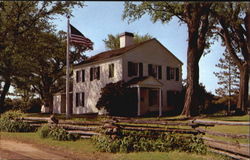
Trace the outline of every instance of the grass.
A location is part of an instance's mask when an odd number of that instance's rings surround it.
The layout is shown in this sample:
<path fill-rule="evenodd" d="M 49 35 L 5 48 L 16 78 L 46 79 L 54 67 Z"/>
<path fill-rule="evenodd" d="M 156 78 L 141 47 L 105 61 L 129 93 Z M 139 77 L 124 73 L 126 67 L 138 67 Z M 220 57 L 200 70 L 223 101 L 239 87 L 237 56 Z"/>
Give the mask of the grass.
<path fill-rule="evenodd" d="M 88 154 L 90 155 L 97 154 L 101 157 L 98 159 L 105 159 L 108 157 L 113 160 L 142 160 L 140 159 L 147 160 L 167 160 L 165 159 L 174 160 L 182 160 L 184 156 L 186 160 L 224 160 L 227 158 L 226 157 L 215 154 L 209 153 L 206 155 L 200 155 L 182 152 L 175 152 L 177 151 L 165 153 L 167 152 L 148 152 L 126 153 L 118 153 L 114 154 L 108 153 L 99 153 L 91 142 L 91 140 L 87 140 L 67 141 L 58 141 L 50 139 L 43 139 L 38 136 L 38 134 L 34 133 L 16 133 L 0 132 L 1 137 L 3 137 L 6 139 L 11 140 L 9 139 L 15 140 L 46 146 L 50 146 L 65 149 L 74 153 L 79 154 Z"/>
<path fill-rule="evenodd" d="M 209 116 L 203 119 L 206 120 L 217 120 L 226 121 L 241 122 L 241 121 L 245 122 L 249 122 L 250 120 L 250 115 L 236 116 L 226 116 L 220 115 L 216 116 L 217 115 L 213 116 Z"/>
<path fill-rule="evenodd" d="M 206 135 L 206 137 L 212 138 L 216 140 L 221 140 L 227 142 L 239 143 L 246 144 L 250 144 L 250 140 L 248 139 L 244 139 L 232 138 L 222 137 L 220 136 Z"/>
<path fill-rule="evenodd" d="M 240 134 L 249 134 L 250 130 L 250 127 L 248 126 L 237 126 L 221 125 L 216 125 L 213 127 L 209 127 L 207 128 L 208 130 L 220 132 L 225 133 Z"/>
<path fill-rule="evenodd" d="M 90 153 L 96 151 L 95 147 L 94 146 L 91 142 L 91 140 L 86 140 L 68 141 L 58 141 L 47 138 L 40 138 L 39 135 L 33 132 L 24 133 L 20 133 L 14 132 L 16 133 L 6 132 L 0 132 L 2 138 L 3 137 L 6 139 L 18 140 L 24 142 L 33 143 L 43 145 L 47 145 L 55 147 L 61 147 L 65 149 L 69 149 L 76 152 L 85 152 Z"/>
<path fill-rule="evenodd" d="M 206 155 L 200 155 L 188 153 L 182 152 L 173 151 L 175 152 L 161 153 L 163 152 L 144 152 L 136 153 L 120 154 L 116 154 L 114 160 L 152 160 L 184 160 L 182 159 L 189 160 L 226 160 L 227 158 L 223 156 L 216 155 L 211 153 L 209 153 Z"/>

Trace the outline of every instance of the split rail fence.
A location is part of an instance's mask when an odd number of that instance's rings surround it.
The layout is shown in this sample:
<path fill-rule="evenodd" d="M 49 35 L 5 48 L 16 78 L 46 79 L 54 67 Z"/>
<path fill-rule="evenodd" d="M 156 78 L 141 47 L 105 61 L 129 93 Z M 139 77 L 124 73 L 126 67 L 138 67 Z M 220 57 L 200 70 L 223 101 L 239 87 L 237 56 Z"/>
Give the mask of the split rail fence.
<path fill-rule="evenodd" d="M 185 122 L 180 122 L 157 120 L 147 120 L 134 119 L 114 118 L 114 119 L 101 122 L 99 121 L 79 121 L 79 122 L 67 120 L 59 120 L 57 124 L 51 124 L 53 125 L 57 125 L 62 127 L 70 133 L 74 133 L 78 134 L 83 138 L 90 138 L 95 135 L 100 135 L 99 131 L 102 128 L 114 128 L 118 127 L 123 130 L 140 131 L 172 132 L 182 134 L 198 135 L 199 134 L 205 135 L 209 135 L 234 139 L 250 139 L 250 134 L 239 134 L 225 133 L 204 129 L 204 127 L 212 127 L 216 125 L 229 125 L 250 126 L 250 122 L 234 122 L 214 121 L 192 120 Z M 249 144 L 244 144 L 219 140 L 214 139 L 203 136 L 203 139 L 206 145 L 210 147 L 208 148 L 213 152 L 226 155 L 235 159 L 249 160 L 250 158 Z M 22 119 L 35 127 L 39 127 L 47 123 L 51 122 L 50 118 L 32 117 L 26 117 Z M 179 126 L 186 126 L 183 128 L 179 128 Z"/>

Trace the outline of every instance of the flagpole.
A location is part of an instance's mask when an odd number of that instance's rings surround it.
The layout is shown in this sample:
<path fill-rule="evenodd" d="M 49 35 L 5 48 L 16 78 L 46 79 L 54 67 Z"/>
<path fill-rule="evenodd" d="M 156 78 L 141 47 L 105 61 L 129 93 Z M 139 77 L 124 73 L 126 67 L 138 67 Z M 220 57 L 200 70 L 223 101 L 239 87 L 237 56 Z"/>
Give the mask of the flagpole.
<path fill-rule="evenodd" d="M 69 23 L 70 19 L 69 21 L 70 17 L 68 15 L 67 18 L 67 46 L 66 61 L 66 119 L 70 118 L 70 103 L 69 88 L 69 74 L 70 70 L 69 57 L 69 33 L 70 35 L 69 27 L 70 21 Z"/>

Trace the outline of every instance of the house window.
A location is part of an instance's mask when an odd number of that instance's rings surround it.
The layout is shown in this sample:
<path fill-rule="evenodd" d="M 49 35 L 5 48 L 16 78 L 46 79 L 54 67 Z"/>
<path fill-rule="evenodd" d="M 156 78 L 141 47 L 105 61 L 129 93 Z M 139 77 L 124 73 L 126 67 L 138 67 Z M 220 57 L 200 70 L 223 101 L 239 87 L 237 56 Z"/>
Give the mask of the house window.
<path fill-rule="evenodd" d="M 174 79 L 174 72 L 175 68 L 170 68 L 170 78 L 171 80 Z"/>
<path fill-rule="evenodd" d="M 80 82 L 80 73 L 81 75 L 80 71 L 76 71 L 76 81 L 77 83 Z"/>
<path fill-rule="evenodd" d="M 158 91 L 156 90 L 149 90 L 148 94 L 149 92 L 149 106 L 153 106 L 158 104 L 158 98 L 159 100 L 158 95 Z"/>
<path fill-rule="evenodd" d="M 155 79 L 157 76 L 157 66 L 156 65 L 148 64 L 148 74 L 149 76 L 153 76 Z"/>
<path fill-rule="evenodd" d="M 139 63 L 139 77 L 143 77 L 143 63 Z"/>
<path fill-rule="evenodd" d="M 179 81 L 179 68 L 176 68 L 176 81 Z"/>
<path fill-rule="evenodd" d="M 128 62 L 128 75 L 129 77 L 133 76 L 137 76 L 138 70 L 138 63 Z"/>
<path fill-rule="evenodd" d="M 158 79 L 162 79 L 162 66 L 158 66 Z"/>
<path fill-rule="evenodd" d="M 76 107 L 80 106 L 79 105 L 80 99 L 80 93 L 76 93 Z"/>
<path fill-rule="evenodd" d="M 167 66 L 167 71 L 166 69 L 167 75 L 167 80 L 171 80 L 174 79 L 175 68 L 174 68 Z"/>
<path fill-rule="evenodd" d="M 153 76 L 153 77 L 158 79 L 162 79 L 162 67 L 159 65 L 148 64 L 148 74 L 149 76 Z"/>
<path fill-rule="evenodd" d="M 109 64 L 109 78 L 115 77 L 114 76 L 114 64 Z"/>
<path fill-rule="evenodd" d="M 85 95 L 83 91 L 81 94 L 81 104 L 79 105 L 84 106 L 85 102 Z"/>
<path fill-rule="evenodd" d="M 95 79 L 100 80 L 100 66 L 96 67 L 94 67 L 90 68 L 90 81 L 94 80 Z"/>
<path fill-rule="evenodd" d="M 83 106 L 84 106 L 85 102 L 85 96 L 84 92 L 78 92 L 80 93 L 76 93 L 76 107 Z"/>
<path fill-rule="evenodd" d="M 85 70 L 82 70 L 82 82 L 86 81 L 85 80 Z"/>

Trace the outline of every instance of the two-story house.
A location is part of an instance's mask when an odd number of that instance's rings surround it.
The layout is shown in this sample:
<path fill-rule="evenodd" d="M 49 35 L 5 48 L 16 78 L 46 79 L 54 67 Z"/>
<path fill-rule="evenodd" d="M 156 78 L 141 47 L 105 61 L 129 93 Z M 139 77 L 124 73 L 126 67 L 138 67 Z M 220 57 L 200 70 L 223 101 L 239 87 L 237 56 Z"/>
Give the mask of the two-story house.
<path fill-rule="evenodd" d="M 106 84 L 122 80 L 129 83 L 130 87 L 135 87 L 137 90 L 137 115 L 139 116 L 152 111 L 158 111 L 160 116 L 166 111 L 175 109 L 175 97 L 182 88 L 182 67 L 183 63 L 167 49 L 157 40 L 155 38 L 136 44 L 133 43 L 133 34 L 126 32 L 120 35 L 120 48 L 103 52 L 91 57 L 85 61 L 74 66 L 73 71 L 73 106 L 72 110 L 73 114 L 95 113 L 100 111 L 95 106 L 100 97 L 101 90 Z"/>

